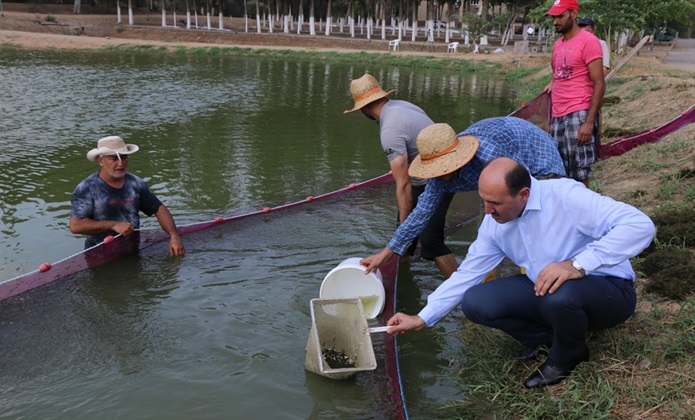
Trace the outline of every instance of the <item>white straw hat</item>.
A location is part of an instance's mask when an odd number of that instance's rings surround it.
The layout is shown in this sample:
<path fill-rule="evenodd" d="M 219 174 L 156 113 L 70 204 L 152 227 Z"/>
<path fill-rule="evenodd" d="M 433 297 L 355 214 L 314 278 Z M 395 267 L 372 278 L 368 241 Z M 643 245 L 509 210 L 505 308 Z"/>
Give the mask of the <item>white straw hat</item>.
<path fill-rule="evenodd" d="M 131 144 L 126 144 L 122 138 L 118 136 L 108 136 L 98 140 L 97 148 L 90 150 L 87 154 L 87 159 L 94 162 L 98 156 L 117 155 L 128 155 L 136 152 L 140 149 L 137 145 Z"/>
<path fill-rule="evenodd" d="M 452 127 L 444 123 L 438 123 L 425 127 L 418 135 L 416 142 L 420 154 L 411 162 L 408 172 L 410 176 L 427 179 L 437 177 L 451 173 L 465 165 L 474 157 L 479 145 L 479 141 L 475 136 L 469 135 L 458 137 Z"/>
<path fill-rule="evenodd" d="M 369 74 L 366 74 L 359 78 L 351 81 L 350 90 L 352 97 L 355 103 L 353 108 L 349 110 L 345 110 L 344 113 L 349 113 L 360 109 L 370 103 L 387 96 L 397 90 L 384 91 L 374 77 Z"/>

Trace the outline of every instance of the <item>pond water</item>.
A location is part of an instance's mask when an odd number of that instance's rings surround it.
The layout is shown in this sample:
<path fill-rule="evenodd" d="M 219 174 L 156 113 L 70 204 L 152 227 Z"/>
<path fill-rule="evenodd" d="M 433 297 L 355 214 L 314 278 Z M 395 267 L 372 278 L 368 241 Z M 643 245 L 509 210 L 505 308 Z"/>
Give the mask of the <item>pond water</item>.
<path fill-rule="evenodd" d="M 0 102 L 0 163 L 0 282 L 36 269 L 43 261 L 54 262 L 82 250 L 84 238 L 69 233 L 70 196 L 76 184 L 98 168 L 84 157 L 100 137 L 116 134 L 141 147 L 130 159 L 129 171 L 144 178 L 181 225 L 252 211 L 324 193 L 387 173 L 389 166 L 379 147 L 378 128 L 364 116 L 341 113 L 350 108 L 349 81 L 369 71 L 387 88 L 399 88 L 395 97 L 421 105 L 436 122 L 448 122 L 458 131 L 480 119 L 510 113 L 509 90 L 502 81 L 488 75 L 270 59 L 185 55 L 79 52 L 31 52 L 0 49 L 0 79 L 4 96 Z M 148 248 L 136 255 L 68 277 L 0 303 L 0 416 L 18 418 L 166 417 L 171 418 L 389 418 L 384 373 L 377 370 L 347 381 L 334 381 L 306 372 L 303 365 L 310 324 L 309 302 L 318 292 L 323 277 L 343 259 L 368 255 L 382 248 L 393 233 L 396 213 L 393 186 L 388 183 L 294 209 L 228 224 L 185 236 L 186 257 L 169 259 L 165 243 Z M 408 334 L 398 340 L 407 409 L 412 417 L 432 416 L 442 405 L 461 396 L 451 378 L 460 367 L 460 344 L 454 335 L 459 319 L 454 314 L 426 331 Z M 398 309 L 416 313 L 441 280 L 434 264 L 417 259 L 399 272 Z M 479 208 L 475 193 L 458 195 L 449 218 L 451 225 L 475 215 Z M 474 226 L 450 230 L 449 241 L 460 258 L 474 235 Z M 142 218 L 142 229 L 157 228 L 155 218 Z M 383 352 L 383 342 L 373 335 L 375 352 Z"/>

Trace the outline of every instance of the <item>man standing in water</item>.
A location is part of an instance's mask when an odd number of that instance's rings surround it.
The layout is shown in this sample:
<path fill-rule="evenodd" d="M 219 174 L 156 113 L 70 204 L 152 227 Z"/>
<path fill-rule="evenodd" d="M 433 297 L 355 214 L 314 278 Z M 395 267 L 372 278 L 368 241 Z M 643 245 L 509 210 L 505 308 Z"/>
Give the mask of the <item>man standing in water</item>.
<path fill-rule="evenodd" d="M 417 315 L 395 314 L 387 323 L 390 333 L 400 333 L 433 325 L 460 304 L 467 320 L 503 331 L 525 346 L 511 357 L 516 360 L 532 360 L 548 349 L 548 358 L 523 382 L 526 389 L 553 385 L 563 380 L 582 362 L 589 360 L 586 332 L 611 328 L 623 323 L 633 314 L 636 302 L 635 275 L 629 260 L 649 245 L 655 233 L 655 226 L 646 214 L 631 206 L 593 192 L 580 183 L 569 179 L 538 180 L 532 177 L 524 166 L 508 158 L 498 158 L 488 163 L 479 178 L 479 193 L 485 205 L 485 216 L 475 240 L 457 271 L 428 297 L 427 304 Z M 496 267 L 505 257 L 526 270 L 524 274 L 482 282 L 488 272 Z"/>
<path fill-rule="evenodd" d="M 176 228 L 174 220 L 166 206 L 151 192 L 145 182 L 137 176 L 127 173 L 128 159 L 129 155 L 138 151 L 139 147 L 133 144 L 126 144 L 122 138 L 117 136 L 109 136 L 99 140 L 96 148 L 87 152 L 87 159 L 100 164 L 100 170 L 82 181 L 73 192 L 70 222 L 70 231 L 75 234 L 84 234 L 88 236 L 85 242 L 85 250 L 102 242 L 106 236 L 120 234 L 127 237 L 137 230 L 140 224 L 139 210 L 149 216 L 155 215 L 162 229 L 169 234 L 169 253 L 173 256 L 184 255 L 185 249 Z"/>
<path fill-rule="evenodd" d="M 562 36 L 554 43 L 551 64 L 553 74 L 551 83 L 546 87 L 546 91 L 551 91 L 552 106 L 551 115 L 551 134 L 557 140 L 559 149 L 568 176 L 588 185 L 592 166 L 596 159 L 595 144 L 598 133 L 598 116 L 605 90 L 605 81 L 603 69 L 603 51 L 598 39 L 592 34 L 581 29 L 577 24 L 578 6 L 577 0 L 556 0 L 553 6 L 546 12 L 546 16 L 551 16 L 556 30 Z"/>
<path fill-rule="evenodd" d="M 396 185 L 396 196 L 398 211 L 398 226 L 407 219 L 425 188 L 426 180 L 409 176 L 408 171 L 410 164 L 418 154 L 416 139 L 419 132 L 434 123 L 423 110 L 415 105 L 406 101 L 386 98 L 396 90 L 384 91 L 373 76 L 366 74 L 350 83 L 350 90 L 354 103 L 353 108 L 343 112 L 348 113 L 359 110 L 368 118 L 376 121 L 379 127 L 382 148 L 389 162 Z M 428 222 L 419 233 L 419 240 L 421 244 L 421 254 L 424 259 L 433 260 L 446 279 L 455 271 L 458 264 L 452 252 L 444 242 L 445 217 L 454 194 L 447 193 L 441 199 Z M 413 255 L 418 240 L 417 236 L 412 239 L 401 256 Z"/>

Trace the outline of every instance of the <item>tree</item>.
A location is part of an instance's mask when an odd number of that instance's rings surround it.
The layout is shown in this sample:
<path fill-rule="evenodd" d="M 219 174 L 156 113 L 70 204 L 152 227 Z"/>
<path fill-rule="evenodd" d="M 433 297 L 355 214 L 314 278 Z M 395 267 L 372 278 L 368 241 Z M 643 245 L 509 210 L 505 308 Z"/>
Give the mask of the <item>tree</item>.
<path fill-rule="evenodd" d="M 471 45 L 476 44 L 480 36 L 489 34 L 497 25 L 497 22 L 493 20 L 486 21 L 483 17 L 473 13 L 467 12 L 461 14 L 460 19 L 462 26 L 462 32 L 464 29 L 469 35 Z M 463 27 L 465 24 L 465 29 Z"/>

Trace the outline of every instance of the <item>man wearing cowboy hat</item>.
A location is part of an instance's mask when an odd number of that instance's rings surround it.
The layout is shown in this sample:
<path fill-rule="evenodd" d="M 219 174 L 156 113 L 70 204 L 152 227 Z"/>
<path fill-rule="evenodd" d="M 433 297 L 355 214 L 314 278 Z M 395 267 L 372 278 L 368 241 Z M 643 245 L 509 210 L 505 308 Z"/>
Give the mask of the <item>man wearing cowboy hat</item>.
<path fill-rule="evenodd" d="M 551 61 L 553 76 L 551 82 L 545 89 L 551 93 L 552 104 L 551 115 L 551 134 L 556 139 L 567 172 L 567 176 L 588 185 L 592 166 L 596 159 L 598 128 L 598 113 L 601 107 L 605 90 L 605 82 L 603 66 L 603 50 L 597 37 L 579 27 L 577 21 L 579 6 L 577 0 L 555 0 L 554 5 L 546 12 L 546 16 L 552 17 L 554 26 L 557 32 L 562 35 L 554 44 Z"/>
<path fill-rule="evenodd" d="M 655 232 L 655 226 L 646 214 L 631 206 L 593 192 L 580 183 L 570 179 L 539 181 L 531 176 L 524 166 L 508 158 L 499 158 L 490 162 L 480 174 L 479 193 L 485 206 L 485 216 L 478 231 L 478 235 L 457 271 L 428 297 L 427 305 L 416 315 L 395 314 L 387 323 L 391 334 L 432 326 L 459 304 L 468 320 L 505 332 L 526 347 L 511 357 L 517 360 L 531 360 L 540 356 L 539 350 L 548 351 L 548 358 L 523 382 L 526 389 L 553 385 L 563 380 L 582 362 L 589 360 L 589 350 L 586 343 L 588 331 L 612 328 L 626 321 L 634 312 L 636 301 L 634 282 L 636 276 L 629 259 L 637 255 L 650 244 Z M 487 273 L 505 258 L 526 269 L 524 274 L 483 282 Z"/>
<path fill-rule="evenodd" d="M 535 177 L 565 176 L 565 171 L 557 147 L 556 141 L 544 131 L 530 122 L 514 117 L 498 117 L 480 120 L 458 135 L 448 124 L 433 124 L 422 130 L 417 138 L 417 144 L 420 154 L 411 163 L 409 171 L 411 176 L 428 179 L 427 185 L 416 206 L 406 220 L 398 228 L 392 239 L 382 251 L 361 260 L 361 264 L 366 267 L 366 272 L 374 271 L 394 254 L 403 255 L 407 246 L 420 232 L 435 212 L 443 195 L 459 192 L 473 191 L 478 189 L 478 179 L 485 163 L 499 157 L 507 156 L 514 159 L 526 166 Z"/>
<path fill-rule="evenodd" d="M 354 103 L 353 108 L 343 112 L 348 113 L 360 110 L 365 116 L 376 121 L 379 125 L 381 144 L 384 152 L 389 161 L 391 169 L 396 185 L 396 197 L 398 209 L 398 224 L 403 223 L 417 203 L 419 197 L 425 189 L 426 180 L 409 176 L 408 171 L 409 165 L 418 154 L 416 139 L 421 130 L 434 123 L 422 109 L 406 101 L 386 98 L 396 90 L 384 91 L 373 76 L 366 74 L 350 83 L 350 90 Z M 414 237 L 407 251 L 401 256 L 412 255 L 418 240 L 421 244 L 421 254 L 424 259 L 433 260 L 446 279 L 455 271 L 458 264 L 452 252 L 444 242 L 445 217 L 454 194 L 445 194 L 429 222 L 421 231 L 419 237 Z"/>
<path fill-rule="evenodd" d="M 127 173 L 128 157 L 139 150 L 138 145 L 126 144 L 122 138 L 117 136 L 108 136 L 99 140 L 96 148 L 87 153 L 88 160 L 99 163 L 100 170 L 82 181 L 73 192 L 71 200 L 72 206 L 69 226 L 72 233 L 88 235 L 85 244 L 85 249 L 101 243 L 106 236 L 118 234 L 129 236 L 138 229 L 140 224 L 139 210 L 149 216 L 155 215 L 162 229 L 169 234 L 169 253 L 173 256 L 183 255 L 185 250 L 170 212 L 167 208 L 149 189 L 145 182 L 137 176 Z"/>

